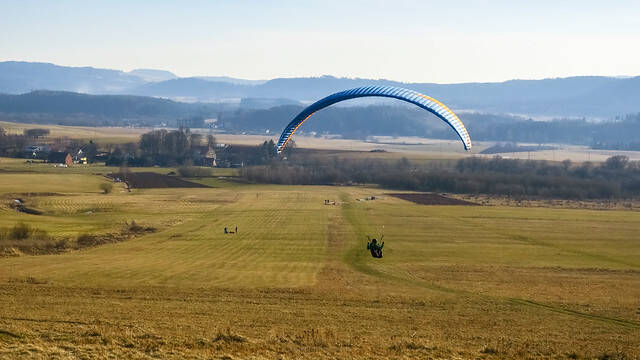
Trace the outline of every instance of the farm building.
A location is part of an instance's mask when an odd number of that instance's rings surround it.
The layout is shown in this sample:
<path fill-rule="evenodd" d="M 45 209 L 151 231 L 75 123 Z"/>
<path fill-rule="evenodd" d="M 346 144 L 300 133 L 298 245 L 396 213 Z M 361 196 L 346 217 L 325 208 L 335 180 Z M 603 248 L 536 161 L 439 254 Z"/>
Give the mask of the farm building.
<path fill-rule="evenodd" d="M 215 167 L 217 166 L 216 159 L 216 153 L 214 149 L 210 146 L 199 146 L 194 149 L 194 160 L 201 165 L 206 166 Z"/>
<path fill-rule="evenodd" d="M 70 153 L 66 152 L 61 152 L 54 151 L 50 152 L 47 158 L 47 162 L 50 163 L 59 164 L 63 164 L 67 166 L 71 165 L 73 161 L 73 159 Z"/>
<path fill-rule="evenodd" d="M 79 149 L 76 155 L 74 156 L 73 161 L 74 163 L 78 164 L 82 164 L 86 165 L 88 162 L 87 157 L 84 153 L 82 149 Z"/>

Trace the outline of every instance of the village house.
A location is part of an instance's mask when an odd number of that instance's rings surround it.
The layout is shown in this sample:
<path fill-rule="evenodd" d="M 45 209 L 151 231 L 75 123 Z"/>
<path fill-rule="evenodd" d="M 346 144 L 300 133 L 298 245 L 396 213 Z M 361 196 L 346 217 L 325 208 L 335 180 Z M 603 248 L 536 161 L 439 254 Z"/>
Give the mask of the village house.
<path fill-rule="evenodd" d="M 73 158 L 74 163 L 78 164 L 82 164 L 86 165 L 88 162 L 87 158 L 82 149 L 79 149 L 74 159 Z"/>
<path fill-rule="evenodd" d="M 216 159 L 216 153 L 213 147 L 209 146 L 199 146 L 194 149 L 193 159 L 201 165 L 204 166 L 215 167 L 217 166 Z"/>

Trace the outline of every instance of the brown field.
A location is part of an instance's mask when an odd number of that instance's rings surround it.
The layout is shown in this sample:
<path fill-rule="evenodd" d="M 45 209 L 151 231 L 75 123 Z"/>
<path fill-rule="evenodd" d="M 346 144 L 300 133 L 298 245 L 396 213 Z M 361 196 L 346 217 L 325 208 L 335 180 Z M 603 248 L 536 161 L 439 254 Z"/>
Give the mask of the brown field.
<path fill-rule="evenodd" d="M 386 195 L 388 195 L 396 197 L 401 199 L 410 201 L 418 204 L 425 205 L 478 205 L 478 204 L 454 198 L 448 197 L 442 195 L 430 193 L 390 193 Z"/>

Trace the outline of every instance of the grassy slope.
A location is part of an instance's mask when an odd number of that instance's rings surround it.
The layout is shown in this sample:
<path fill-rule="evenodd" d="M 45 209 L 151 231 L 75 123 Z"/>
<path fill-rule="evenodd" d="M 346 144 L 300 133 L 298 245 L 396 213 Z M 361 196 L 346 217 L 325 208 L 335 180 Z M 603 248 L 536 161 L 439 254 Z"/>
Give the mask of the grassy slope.
<path fill-rule="evenodd" d="M 381 200 L 358 202 L 353 199 L 381 192 L 375 189 L 328 187 L 237 186 L 212 189 L 158 189 L 100 195 L 96 184 L 103 180 L 97 175 L 24 174 L 0 173 L 0 192 L 55 192 L 60 194 L 29 199 L 46 215 L 31 216 L 0 208 L 0 227 L 22 219 L 58 235 L 114 231 L 127 219 L 158 227 L 161 231 L 130 241 L 59 255 L 0 259 L 0 339 L 10 357 L 27 350 L 32 356 L 67 355 L 147 357 L 202 357 L 257 354 L 272 358 L 282 353 L 297 357 L 337 356 L 342 357 L 510 357 L 599 356 L 606 353 L 640 357 L 639 261 L 638 212 L 496 207 L 449 207 L 421 206 L 383 195 Z M 364 251 L 365 235 L 380 233 L 385 227 L 385 259 L 374 260 Z M 244 337 L 244 342 L 226 338 L 227 329 Z M 223 235 L 223 227 L 239 227 L 238 235 Z M 341 206 L 323 206 L 323 199 L 342 200 Z"/>
<path fill-rule="evenodd" d="M 27 216 L 5 208 L 7 216 L 0 220 L 0 226 L 9 226 L 20 218 L 54 234 L 75 235 L 84 232 L 107 232 L 129 220 L 159 227 L 174 225 L 158 233 L 134 241 L 56 256 L 30 257 L 7 259 L 1 265 L 12 269 L 4 273 L 16 277 L 32 277 L 58 283 L 78 285 L 88 283 L 104 285 L 162 285 L 199 286 L 208 285 L 259 286 L 298 286 L 311 283 L 324 257 L 326 219 L 320 193 L 302 191 L 283 191 L 279 188 L 257 192 L 250 187 L 245 190 L 177 189 L 139 190 L 129 194 L 118 190 L 116 194 L 106 195 L 98 194 L 94 176 L 70 175 L 72 183 L 77 176 L 86 180 L 83 186 L 74 187 L 78 193 L 39 197 L 32 202 L 45 212 L 45 216 Z M 62 192 L 64 184 L 57 179 L 63 175 L 46 175 L 47 185 L 29 187 L 38 192 Z M 6 174 L 1 177 L 13 184 L 30 182 L 33 174 Z M 237 235 L 223 235 L 224 226 L 240 228 Z M 76 234 L 65 224 L 76 224 Z M 87 195 L 80 195 L 80 191 L 89 191 Z"/>

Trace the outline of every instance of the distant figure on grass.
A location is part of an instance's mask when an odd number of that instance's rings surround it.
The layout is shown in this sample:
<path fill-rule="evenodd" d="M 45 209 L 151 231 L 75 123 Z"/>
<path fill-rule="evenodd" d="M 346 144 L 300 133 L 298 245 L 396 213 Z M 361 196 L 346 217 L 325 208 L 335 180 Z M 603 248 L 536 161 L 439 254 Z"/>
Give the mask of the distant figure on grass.
<path fill-rule="evenodd" d="M 228 234 L 228 230 L 226 226 L 224 229 L 224 234 Z"/>
<path fill-rule="evenodd" d="M 380 245 L 378 242 L 376 238 L 375 238 L 371 240 L 369 236 L 367 236 L 368 240 L 369 240 L 367 244 L 367 250 L 369 250 L 373 258 L 381 258 L 383 257 L 382 250 L 384 246 L 384 241 L 382 241 L 382 240 L 384 236 L 383 234 L 381 238 L 382 243 Z"/>
<path fill-rule="evenodd" d="M 235 230 L 236 235 L 238 233 L 238 229 L 236 225 Z"/>

